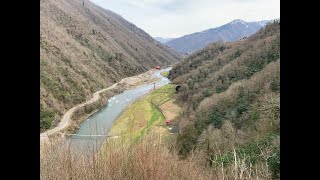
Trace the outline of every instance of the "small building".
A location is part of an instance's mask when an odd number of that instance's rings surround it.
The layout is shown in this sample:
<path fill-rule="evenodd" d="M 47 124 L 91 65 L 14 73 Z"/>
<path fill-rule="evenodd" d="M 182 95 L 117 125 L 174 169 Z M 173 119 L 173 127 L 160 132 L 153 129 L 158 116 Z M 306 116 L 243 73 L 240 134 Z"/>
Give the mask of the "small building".
<path fill-rule="evenodd" d="M 167 125 L 172 123 L 172 120 L 167 120 L 165 121 Z"/>
<path fill-rule="evenodd" d="M 156 66 L 156 70 L 157 68 L 159 71 L 160 67 L 161 66 Z"/>

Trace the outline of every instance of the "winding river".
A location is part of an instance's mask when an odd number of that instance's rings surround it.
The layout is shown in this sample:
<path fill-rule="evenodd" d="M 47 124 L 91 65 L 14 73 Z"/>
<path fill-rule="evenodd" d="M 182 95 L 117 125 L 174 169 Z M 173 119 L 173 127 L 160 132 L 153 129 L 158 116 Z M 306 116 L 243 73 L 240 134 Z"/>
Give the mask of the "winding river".
<path fill-rule="evenodd" d="M 90 144 L 94 144 L 96 148 L 100 148 L 100 147 L 107 137 L 109 129 L 110 129 L 114 121 L 118 118 L 128 105 L 149 92 L 154 89 L 154 84 L 141 85 L 133 89 L 127 90 L 120 94 L 114 96 L 109 99 L 108 105 L 102 108 L 98 111 L 89 117 L 80 125 L 80 129 L 72 136 L 68 137 L 67 141 L 74 145 L 78 148 L 88 147 Z M 171 81 L 167 78 L 162 76 L 160 73 L 164 71 L 169 71 L 172 67 L 164 69 L 154 72 L 154 76 L 159 78 L 160 80 L 155 83 L 155 87 L 158 88 L 167 84 Z"/>

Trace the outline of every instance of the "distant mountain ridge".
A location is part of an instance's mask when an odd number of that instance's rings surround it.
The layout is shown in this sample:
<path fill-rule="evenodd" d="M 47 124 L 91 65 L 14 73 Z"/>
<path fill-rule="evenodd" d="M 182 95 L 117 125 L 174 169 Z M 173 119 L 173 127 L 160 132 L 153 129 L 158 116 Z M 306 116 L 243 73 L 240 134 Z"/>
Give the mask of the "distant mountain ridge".
<path fill-rule="evenodd" d="M 173 39 L 175 38 L 169 38 L 157 37 L 153 37 L 154 39 L 164 44 L 165 43 L 166 43 L 172 40 Z"/>
<path fill-rule="evenodd" d="M 203 48 L 209 44 L 219 41 L 232 42 L 251 35 L 255 33 L 263 27 L 269 22 L 274 20 L 268 20 L 249 22 L 240 19 L 236 19 L 231 22 L 226 24 L 219 27 L 213 28 L 199 32 L 194 33 L 190 34 L 177 38 L 173 39 L 165 44 L 170 47 L 180 52 L 187 53 L 191 53 Z"/>

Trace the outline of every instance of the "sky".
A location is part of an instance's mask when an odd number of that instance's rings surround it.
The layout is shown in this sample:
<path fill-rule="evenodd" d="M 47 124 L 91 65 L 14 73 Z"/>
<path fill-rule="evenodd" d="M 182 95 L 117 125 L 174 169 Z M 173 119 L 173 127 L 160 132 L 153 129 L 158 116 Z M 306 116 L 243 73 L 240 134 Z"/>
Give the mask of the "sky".
<path fill-rule="evenodd" d="M 188 34 L 198 32 L 217 27 L 230 22 L 236 19 L 241 19 L 245 21 L 256 21 L 280 18 L 280 0 L 91 0 L 92 2 L 104 8 L 112 11 L 120 15 L 127 20 L 145 31 L 149 34 L 154 37 L 176 38 Z"/>

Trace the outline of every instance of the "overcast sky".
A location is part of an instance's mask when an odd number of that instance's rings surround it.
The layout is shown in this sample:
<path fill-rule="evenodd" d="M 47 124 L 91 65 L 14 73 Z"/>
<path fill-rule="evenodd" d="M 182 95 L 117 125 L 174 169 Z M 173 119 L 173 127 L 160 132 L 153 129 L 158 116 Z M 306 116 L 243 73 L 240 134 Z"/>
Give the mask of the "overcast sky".
<path fill-rule="evenodd" d="M 145 31 L 153 37 L 179 37 L 188 34 L 205 30 L 211 28 L 217 27 L 227 23 L 235 19 L 241 19 L 247 21 L 256 21 L 280 18 L 280 0 L 90 0 L 94 3 L 106 9 L 108 9 L 116 13 Z"/>

